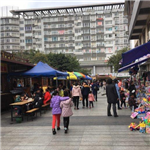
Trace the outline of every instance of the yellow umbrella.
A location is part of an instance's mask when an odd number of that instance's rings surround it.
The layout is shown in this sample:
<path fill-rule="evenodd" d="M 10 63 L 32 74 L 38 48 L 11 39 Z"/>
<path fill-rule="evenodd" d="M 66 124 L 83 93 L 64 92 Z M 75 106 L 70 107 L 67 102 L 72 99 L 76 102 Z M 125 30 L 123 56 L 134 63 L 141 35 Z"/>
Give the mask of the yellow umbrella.
<path fill-rule="evenodd" d="M 74 74 L 73 72 L 66 72 L 70 75 L 68 77 L 67 75 L 67 80 L 70 80 L 68 79 L 73 80 L 77 80 L 77 78 Z"/>
<path fill-rule="evenodd" d="M 77 77 L 72 73 L 74 72 L 66 72 L 70 75 L 68 77 L 67 75 L 67 80 L 77 80 Z M 58 77 L 58 81 L 59 80 L 65 80 L 65 78 L 64 77 L 60 78 L 62 77 Z M 52 78 L 55 80 L 57 79 L 57 77 Z"/>

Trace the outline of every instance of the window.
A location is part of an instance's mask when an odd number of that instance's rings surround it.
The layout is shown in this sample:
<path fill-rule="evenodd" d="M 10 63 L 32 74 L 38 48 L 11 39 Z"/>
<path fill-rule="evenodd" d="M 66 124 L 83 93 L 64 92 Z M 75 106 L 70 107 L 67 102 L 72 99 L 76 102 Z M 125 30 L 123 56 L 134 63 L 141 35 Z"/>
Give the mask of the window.
<path fill-rule="evenodd" d="M 22 21 L 20 21 L 20 24 L 24 24 L 24 22 Z"/>
<path fill-rule="evenodd" d="M 112 21 L 107 21 L 104 23 L 108 24 L 112 24 Z"/>
<path fill-rule="evenodd" d="M 27 31 L 31 31 L 32 29 L 32 27 L 30 26 L 26 26 L 25 29 Z"/>
<path fill-rule="evenodd" d="M 106 28 L 106 31 L 112 31 L 112 28 Z"/>
<path fill-rule="evenodd" d="M 64 24 L 59 24 L 58 27 L 62 28 L 63 26 L 64 28 Z"/>
<path fill-rule="evenodd" d="M 83 23 L 83 27 L 90 27 L 90 24 L 88 23 Z"/>
<path fill-rule="evenodd" d="M 90 30 L 86 29 L 88 30 L 83 30 L 83 33 L 90 33 Z"/>
<path fill-rule="evenodd" d="M 112 36 L 112 34 L 106 34 L 106 36 L 105 34 L 106 38 L 111 38 Z"/>
<path fill-rule="evenodd" d="M 65 44 L 59 44 L 59 47 L 65 47 Z"/>
<path fill-rule="evenodd" d="M 26 43 L 32 43 L 32 39 L 26 39 Z"/>
<path fill-rule="evenodd" d="M 97 35 L 97 39 L 103 39 L 103 35 Z"/>
<path fill-rule="evenodd" d="M 24 34 L 20 34 L 20 36 L 24 36 Z"/>
<path fill-rule="evenodd" d="M 112 14 L 105 14 L 105 18 L 113 17 L 112 16 Z"/>
<path fill-rule="evenodd" d="M 24 30 L 24 28 L 22 27 L 20 27 L 20 30 Z"/>
<path fill-rule="evenodd" d="M 52 37 L 52 41 L 58 41 L 58 38 L 56 37 Z"/>
<path fill-rule="evenodd" d="M 60 37 L 60 41 L 63 41 L 65 39 L 62 37 Z"/>
<path fill-rule="evenodd" d="M 69 40 L 73 40 L 73 37 L 69 37 Z"/>
<path fill-rule="evenodd" d="M 63 17 L 59 17 L 58 20 L 59 21 L 63 21 L 65 19 Z"/>
<path fill-rule="evenodd" d="M 90 18 L 90 16 L 83 16 L 83 20 L 89 20 Z"/>
<path fill-rule="evenodd" d="M 90 36 L 84 36 L 83 39 L 85 40 L 89 40 L 90 38 Z"/>
<path fill-rule="evenodd" d="M 51 31 L 51 34 L 57 34 L 59 32 L 57 31 Z"/>
<path fill-rule="evenodd" d="M 46 37 L 44 37 L 44 41 L 48 41 L 48 38 Z"/>
<path fill-rule="evenodd" d="M 80 33 L 82 31 L 79 29 L 75 29 L 75 33 Z"/>

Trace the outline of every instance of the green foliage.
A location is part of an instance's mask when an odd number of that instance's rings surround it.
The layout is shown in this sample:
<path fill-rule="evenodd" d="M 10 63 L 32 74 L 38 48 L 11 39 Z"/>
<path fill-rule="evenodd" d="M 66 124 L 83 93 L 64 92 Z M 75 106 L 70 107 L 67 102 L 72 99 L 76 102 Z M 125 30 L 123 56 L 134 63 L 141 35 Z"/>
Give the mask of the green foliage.
<path fill-rule="evenodd" d="M 123 53 L 129 50 L 128 48 L 124 48 L 118 51 L 117 52 L 116 54 L 111 56 L 108 62 L 108 65 L 110 65 L 114 66 L 114 71 L 117 72 L 118 72 L 118 69 L 122 67 L 121 66 L 119 63 L 122 58 L 122 53 Z"/>
<path fill-rule="evenodd" d="M 39 62 L 40 61 L 41 61 L 48 64 L 49 65 L 55 69 L 62 71 L 71 71 L 69 72 L 74 71 L 81 72 L 87 75 L 88 74 L 90 74 L 90 70 L 83 69 L 81 68 L 79 63 L 76 57 L 72 57 L 71 55 L 66 55 L 61 53 L 59 54 L 52 53 L 46 54 L 40 53 L 39 51 L 31 50 L 30 51 L 26 51 L 15 53 L 15 55 L 22 58 L 27 59 L 32 63 L 34 64 Z"/>

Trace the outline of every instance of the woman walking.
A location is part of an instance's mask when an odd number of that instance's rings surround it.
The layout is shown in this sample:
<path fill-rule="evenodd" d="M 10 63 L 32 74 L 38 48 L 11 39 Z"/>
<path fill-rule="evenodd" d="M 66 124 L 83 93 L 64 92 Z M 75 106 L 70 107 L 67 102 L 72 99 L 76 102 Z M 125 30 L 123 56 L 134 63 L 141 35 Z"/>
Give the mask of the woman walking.
<path fill-rule="evenodd" d="M 64 126 L 64 132 L 67 133 L 68 132 L 69 122 L 70 116 L 74 115 L 73 114 L 71 107 L 73 106 L 73 103 L 70 97 L 69 99 L 65 101 L 61 101 L 60 106 L 62 109 L 63 122 Z M 68 91 L 64 91 L 64 96 L 69 96 L 69 95 Z"/>
<path fill-rule="evenodd" d="M 54 95 L 52 99 L 51 100 L 50 106 L 52 109 L 52 116 L 53 114 L 52 121 L 52 132 L 54 136 L 56 133 L 55 127 L 56 121 L 57 119 L 57 130 L 60 130 L 60 117 L 61 113 L 60 102 L 66 100 L 70 99 L 68 98 L 70 97 L 60 97 L 58 91 L 55 90 L 53 95 Z"/>
<path fill-rule="evenodd" d="M 108 104 L 107 113 L 108 116 L 112 116 L 111 111 L 110 113 L 111 108 L 111 104 L 113 104 L 113 109 L 114 117 L 118 117 L 116 110 L 116 104 L 118 99 L 118 95 L 116 89 L 115 84 L 112 83 L 112 79 L 108 79 L 107 81 L 106 92 L 107 100 Z"/>
<path fill-rule="evenodd" d="M 75 106 L 74 109 L 79 109 L 79 97 L 81 97 L 81 91 L 80 87 L 77 83 L 73 86 L 72 93 L 72 94 L 74 105 Z"/>

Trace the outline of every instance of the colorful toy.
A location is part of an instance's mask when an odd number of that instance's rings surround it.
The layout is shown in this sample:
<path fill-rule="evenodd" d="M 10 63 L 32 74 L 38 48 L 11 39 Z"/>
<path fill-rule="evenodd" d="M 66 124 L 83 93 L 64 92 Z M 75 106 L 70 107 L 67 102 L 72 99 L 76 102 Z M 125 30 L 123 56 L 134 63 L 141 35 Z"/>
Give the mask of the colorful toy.
<path fill-rule="evenodd" d="M 131 123 L 128 127 L 131 131 L 138 130 L 140 129 L 139 125 L 138 125 L 135 123 Z"/>
<path fill-rule="evenodd" d="M 139 132 L 144 133 L 146 132 L 146 124 L 143 122 L 139 124 L 140 129 Z"/>

